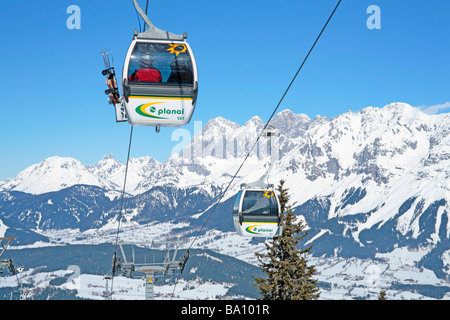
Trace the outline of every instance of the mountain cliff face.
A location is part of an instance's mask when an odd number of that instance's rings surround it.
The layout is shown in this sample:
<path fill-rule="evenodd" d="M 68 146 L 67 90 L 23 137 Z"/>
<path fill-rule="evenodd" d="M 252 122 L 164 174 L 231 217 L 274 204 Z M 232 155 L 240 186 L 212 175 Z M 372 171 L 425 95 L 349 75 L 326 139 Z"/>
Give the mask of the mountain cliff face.
<path fill-rule="evenodd" d="M 421 263 L 425 266 L 431 265 L 440 276 L 449 272 L 442 257 L 448 255 L 450 240 L 450 168 L 450 115 L 427 115 L 405 103 L 393 103 L 383 108 L 368 107 L 356 113 L 348 112 L 331 119 L 318 116 L 312 119 L 304 115 L 285 110 L 277 114 L 270 123 L 280 133 L 273 141 L 276 160 L 268 180 L 275 185 L 283 178 L 290 191 L 296 214 L 305 218 L 309 228 L 309 240 L 314 242 L 313 253 L 318 256 L 336 255 L 346 257 L 375 257 L 378 253 L 391 252 L 398 247 L 429 248 Z M 128 222 L 141 224 L 150 222 L 183 221 L 195 226 L 203 222 L 212 206 L 236 173 L 235 178 L 220 207 L 206 226 L 223 231 L 232 231 L 231 216 L 231 202 L 241 183 L 256 181 L 268 169 L 269 160 L 268 140 L 262 136 L 256 145 L 256 139 L 265 123 L 256 115 L 242 126 L 220 117 L 209 121 L 200 132 L 182 152 L 161 163 L 150 157 L 131 159 L 128 173 L 124 219 Z M 26 169 L 14 178 L 0 185 L 0 219 L 5 218 L 33 230 L 76 228 L 83 230 L 101 227 L 116 219 L 120 209 L 120 193 L 122 189 L 125 165 L 109 154 L 95 165 L 85 166 L 75 159 L 52 157 Z M 241 170 L 236 172 L 249 151 L 250 155 Z"/>

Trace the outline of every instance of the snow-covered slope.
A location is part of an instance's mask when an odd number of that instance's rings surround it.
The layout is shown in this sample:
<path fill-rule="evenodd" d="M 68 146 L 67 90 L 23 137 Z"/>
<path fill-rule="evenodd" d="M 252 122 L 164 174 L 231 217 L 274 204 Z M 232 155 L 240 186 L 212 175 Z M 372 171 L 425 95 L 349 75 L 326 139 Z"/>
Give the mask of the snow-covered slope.
<path fill-rule="evenodd" d="M 369 107 L 357 113 L 346 113 L 330 120 L 325 118 L 312 120 L 304 134 L 295 138 L 295 142 L 289 141 L 293 148 L 286 147 L 287 152 L 276 166 L 273 176 L 274 181 L 284 178 L 296 201 L 301 204 L 313 198 L 326 198 L 331 202 L 327 219 L 368 212 L 377 208 L 376 214 L 371 215 L 364 224 L 359 225 L 359 230 L 364 229 L 393 218 L 402 204 L 409 199 L 416 197 L 417 202 L 424 201 L 421 205 L 426 208 L 436 201 L 450 198 L 449 166 L 450 162 L 449 115 L 426 115 L 418 109 L 402 103 L 394 103 L 381 109 Z M 411 206 L 409 216 L 399 221 L 398 228 L 404 232 L 413 228 L 419 234 L 418 223 L 412 217 L 415 206 Z M 345 203 L 346 195 L 352 188 L 365 193 L 353 203 Z M 445 210 L 450 212 L 446 203 Z"/>
<path fill-rule="evenodd" d="M 131 158 L 129 162 L 128 169 L 126 190 L 128 193 L 135 194 L 143 193 L 149 189 L 148 180 L 158 171 L 161 164 L 153 158 L 147 156 L 140 158 Z M 118 190 L 122 190 L 123 186 L 126 167 L 126 164 L 116 160 L 113 155 L 106 155 L 95 165 L 88 166 L 88 170 L 93 174 L 98 177 L 108 181 Z"/>
<path fill-rule="evenodd" d="M 382 108 L 367 107 L 356 113 L 348 112 L 331 119 L 318 116 L 312 119 L 302 114 L 295 114 L 289 110 L 280 111 L 270 122 L 280 134 L 274 141 L 277 160 L 267 182 L 276 184 L 283 178 L 292 195 L 292 201 L 301 206 L 313 202 L 325 204 L 326 219 L 342 219 L 370 212 L 364 220 L 352 227 L 352 236 L 357 242 L 361 232 L 383 224 L 395 218 L 395 229 L 405 235 L 411 231 L 416 238 L 421 232 L 420 213 L 436 203 L 441 203 L 438 208 L 434 235 L 430 235 L 431 239 L 438 239 L 439 232 L 449 233 L 448 219 L 450 188 L 450 115 L 429 115 L 405 103 L 393 103 Z M 261 138 L 255 146 L 256 138 L 265 124 L 257 115 L 241 126 L 221 117 L 210 120 L 180 155 L 176 154 L 161 164 L 149 156 L 130 160 L 126 192 L 135 197 L 157 187 L 185 188 L 196 187 L 207 193 L 211 186 L 223 189 L 237 175 L 224 200 L 231 198 L 242 182 L 256 181 L 268 169 L 269 159 L 267 138 Z M 118 191 L 122 189 L 125 165 L 110 155 L 100 160 L 96 165 L 86 167 L 78 161 L 70 158 L 52 157 L 26 169 L 16 177 L 0 186 L 5 191 L 20 191 L 37 194 L 60 190 L 78 184 L 85 184 Z M 399 216 L 399 208 L 409 201 L 409 208 Z M 241 169 L 237 171 L 250 149 L 250 155 Z"/>
<path fill-rule="evenodd" d="M 71 158 L 55 156 L 46 159 L 39 163 L 31 166 L 19 173 L 15 178 L 4 184 L 0 188 L 4 190 L 15 191 L 20 191 L 33 194 L 40 194 L 60 190 L 74 185 L 81 184 L 92 185 L 110 189 L 116 187 L 114 182 L 106 179 L 91 172 L 78 160 Z"/>
<path fill-rule="evenodd" d="M 327 280 L 327 272 L 350 274 L 347 267 L 358 258 L 365 267 L 379 261 L 383 262 L 383 277 L 410 267 L 432 270 L 437 278 L 446 280 L 450 275 L 448 264 L 450 252 L 450 114 L 429 115 L 405 103 L 393 103 L 381 108 L 367 107 L 356 113 L 348 112 L 331 119 L 319 116 L 312 118 L 283 109 L 269 123 L 278 130 L 279 136 L 274 139 L 275 164 L 267 181 L 276 185 L 283 178 L 295 207 L 295 213 L 306 221 L 309 233 L 305 240 L 313 245 L 312 253 L 318 260 L 333 257 L 342 267 L 332 265 L 329 270 L 323 270 L 322 280 Z M 257 137 L 264 125 L 260 117 L 255 116 L 241 126 L 221 117 L 210 120 L 181 154 L 175 154 L 163 163 L 144 157 L 130 160 L 125 200 L 121 226 L 128 229 L 127 238 L 137 241 L 144 240 L 144 232 L 137 232 L 138 228 L 151 230 L 151 237 L 160 237 L 169 234 L 189 238 L 204 224 L 206 233 L 197 245 L 236 255 L 239 250 L 249 252 L 250 242 L 241 248 L 241 239 L 230 241 L 234 234 L 231 219 L 232 200 L 241 183 L 255 181 L 263 175 L 269 166 L 268 140 L 262 137 L 255 145 Z M 72 229 L 76 239 L 114 230 L 114 236 L 121 205 L 119 195 L 122 189 L 125 165 L 109 154 L 94 165 L 86 166 L 71 158 L 51 157 L 24 170 L 13 179 L 0 184 L 0 234 L 20 230 L 56 233 L 62 242 L 70 242 L 61 235 Z M 231 185 L 210 220 L 209 215 L 217 200 L 231 181 Z M 411 255 L 416 258 L 407 265 L 397 263 Z M 355 278 L 360 278 L 362 270 L 358 266 Z M 109 241 L 104 237 L 95 237 L 96 241 Z M 250 155 L 240 169 L 244 159 L 251 149 Z"/>

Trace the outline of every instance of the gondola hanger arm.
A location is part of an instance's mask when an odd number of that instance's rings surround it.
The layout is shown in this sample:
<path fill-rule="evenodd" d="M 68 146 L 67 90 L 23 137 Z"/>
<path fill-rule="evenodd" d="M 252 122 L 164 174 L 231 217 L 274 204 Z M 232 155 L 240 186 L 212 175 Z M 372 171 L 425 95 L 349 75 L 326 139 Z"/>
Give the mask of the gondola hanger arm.
<path fill-rule="evenodd" d="M 168 40 L 183 41 L 188 37 L 186 32 L 182 35 L 175 34 L 155 27 L 151 21 L 148 17 L 144 12 L 137 2 L 137 0 L 131 0 L 138 13 L 142 18 L 149 28 L 143 33 L 139 33 L 135 30 L 135 36 L 139 38 L 149 39 Z"/>
<path fill-rule="evenodd" d="M 277 136 L 279 136 L 279 132 L 277 131 L 275 127 L 271 126 L 267 127 L 262 133 L 264 136 L 269 137 L 270 143 L 270 160 L 269 167 L 262 177 L 257 181 L 241 185 L 241 189 L 243 187 L 257 187 L 261 188 L 272 187 L 274 186 L 265 182 L 265 181 L 269 175 L 273 167 L 276 160 L 276 153 L 273 151 L 274 147 L 273 141 L 272 137 Z"/>

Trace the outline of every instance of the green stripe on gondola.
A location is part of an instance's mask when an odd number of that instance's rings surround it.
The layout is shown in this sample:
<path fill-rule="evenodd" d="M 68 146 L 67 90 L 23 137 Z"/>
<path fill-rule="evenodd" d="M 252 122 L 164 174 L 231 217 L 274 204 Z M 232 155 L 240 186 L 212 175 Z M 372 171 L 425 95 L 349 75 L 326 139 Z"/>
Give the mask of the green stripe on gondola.
<path fill-rule="evenodd" d="M 143 116 L 148 117 L 154 119 L 167 119 L 167 118 L 156 116 L 152 114 L 145 112 L 145 108 L 146 108 L 149 106 L 160 103 L 162 102 L 157 102 L 155 103 L 150 103 L 142 104 L 137 107 L 136 107 L 135 111 L 139 114 Z"/>

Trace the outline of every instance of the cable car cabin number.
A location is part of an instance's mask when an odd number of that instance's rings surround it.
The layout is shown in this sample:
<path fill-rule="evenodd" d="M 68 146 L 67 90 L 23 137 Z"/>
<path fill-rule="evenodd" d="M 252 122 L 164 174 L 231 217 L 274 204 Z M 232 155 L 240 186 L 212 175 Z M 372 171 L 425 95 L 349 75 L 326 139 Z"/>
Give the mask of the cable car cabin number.
<path fill-rule="evenodd" d="M 122 84 L 128 121 L 131 125 L 142 126 L 157 126 L 178 127 L 187 124 L 190 120 L 194 111 L 197 94 L 197 88 L 198 78 L 195 60 L 188 43 L 184 41 L 160 40 L 151 40 L 135 38 L 130 46 L 125 61 L 122 74 Z"/>

